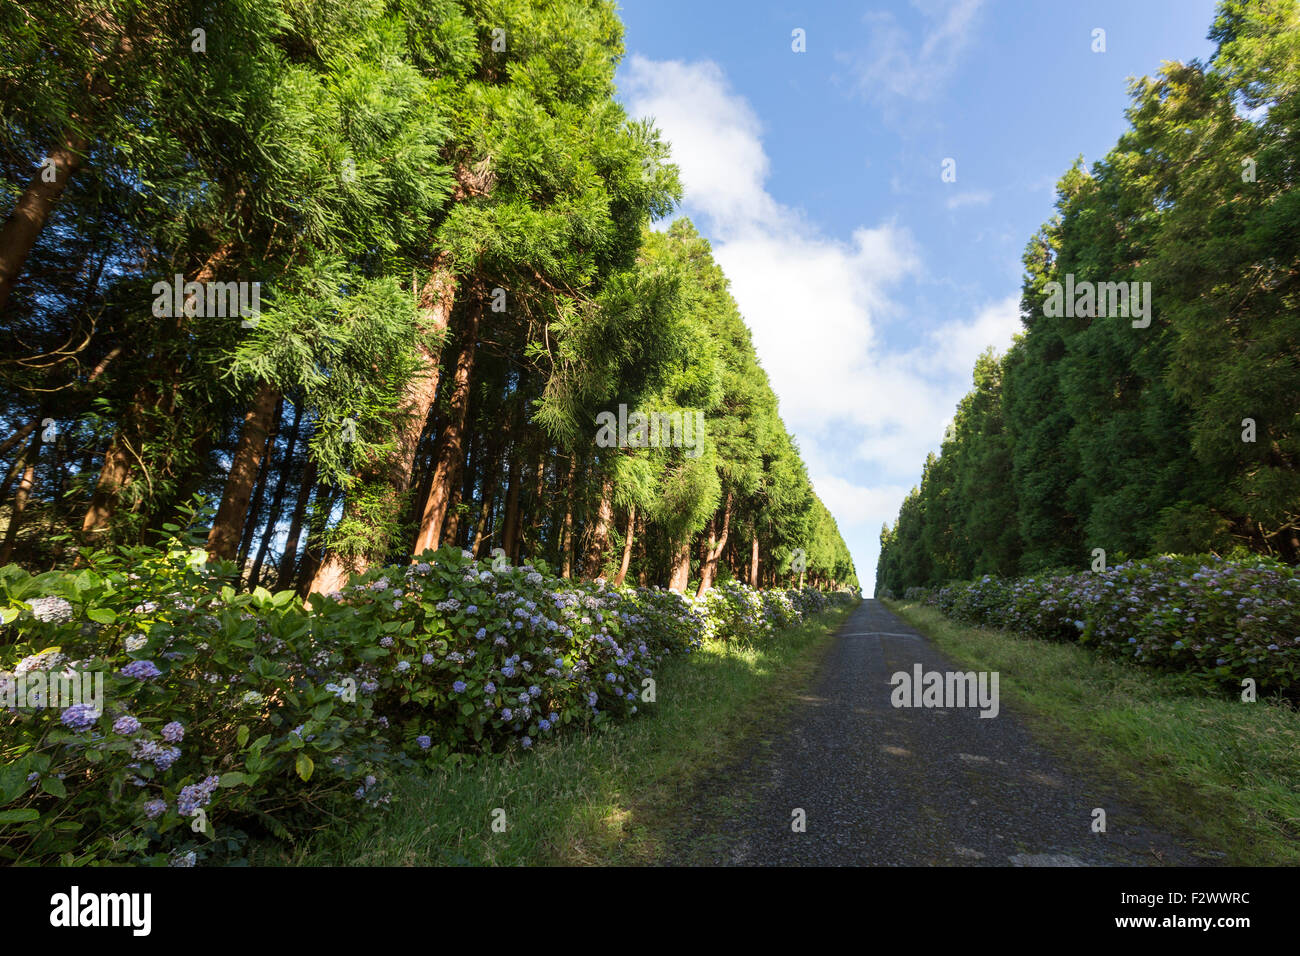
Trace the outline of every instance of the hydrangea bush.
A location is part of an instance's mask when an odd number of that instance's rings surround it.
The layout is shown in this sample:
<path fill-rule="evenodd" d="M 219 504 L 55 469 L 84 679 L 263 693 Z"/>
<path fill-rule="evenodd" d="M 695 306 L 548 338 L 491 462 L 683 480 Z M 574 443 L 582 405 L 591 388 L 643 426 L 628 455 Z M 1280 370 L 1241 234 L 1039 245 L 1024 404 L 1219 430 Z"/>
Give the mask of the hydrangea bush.
<path fill-rule="evenodd" d="M 345 704 L 325 687 L 328 673 L 372 667 L 368 648 L 329 622 L 310 620 L 294 603 L 293 594 L 238 594 L 224 583 L 223 570 L 184 548 L 161 551 L 137 549 L 119 557 L 98 555 L 85 570 L 31 576 L 12 566 L 0 569 L 0 618 L 6 623 L 0 642 L 0 697 L 37 689 L 32 677 L 102 680 L 102 698 L 56 707 L 52 691 L 0 717 L 0 857 L 10 862 L 107 862 L 186 863 L 208 856 L 238 855 L 246 837 L 242 829 L 218 821 L 258 821 L 272 832 L 285 833 L 305 814 L 360 799 L 373 803 L 386 799 L 382 777 L 402 759 L 390 747 L 367 694 Z"/>
<path fill-rule="evenodd" d="M 325 814 L 385 805 L 389 777 L 408 766 L 515 748 L 528 749 L 568 724 L 596 725 L 638 713 L 646 680 L 667 656 L 690 654 L 705 640 L 754 641 L 827 608 L 830 599 L 814 590 L 760 593 L 730 582 L 696 600 L 661 588 L 618 588 L 554 577 L 538 566 L 497 570 L 447 547 L 407 567 L 379 568 L 354 578 L 342 592 L 301 601 L 291 592 L 241 593 L 229 586 L 234 566 L 208 563 L 203 551 L 174 542 L 165 548 L 94 554 L 83 569 L 31 575 L 13 566 L 0 569 L 0 673 L 0 703 L 17 681 L 89 674 L 103 680 L 103 698 L 91 703 L 31 699 L 0 714 L 0 858 L 9 863 L 141 863 L 182 865 L 240 857 L 252 830 L 286 837 Z"/>
<path fill-rule="evenodd" d="M 1300 575 L 1294 567 L 1263 557 L 1231 561 L 1213 556 L 1167 556 L 1123 563 L 1103 571 L 1004 579 L 987 576 L 972 582 L 950 585 L 930 593 L 926 601 L 958 621 L 1018 631 L 1051 640 L 1076 640 L 1107 649 L 1142 665 L 1193 673 L 1222 684 L 1239 688 L 1243 678 L 1253 678 L 1260 692 L 1279 691 L 1294 697 L 1300 690 Z"/>

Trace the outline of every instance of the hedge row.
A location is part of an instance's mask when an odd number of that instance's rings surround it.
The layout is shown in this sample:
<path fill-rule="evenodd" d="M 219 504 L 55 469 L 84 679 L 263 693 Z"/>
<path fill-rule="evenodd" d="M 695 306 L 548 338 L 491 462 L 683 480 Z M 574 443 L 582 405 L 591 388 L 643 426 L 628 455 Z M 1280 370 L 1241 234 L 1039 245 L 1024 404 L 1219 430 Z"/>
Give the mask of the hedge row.
<path fill-rule="evenodd" d="M 659 588 L 616 588 L 561 579 L 529 566 L 497 570 L 446 547 L 412 566 L 377 569 L 355 578 L 344 591 L 303 603 L 291 592 L 240 593 L 228 585 L 234 568 L 209 564 L 202 551 L 174 545 L 94 554 L 84 570 L 31 575 L 11 565 L 0 570 L 0 699 L 13 694 L 0 718 L 0 858 L 10 863 L 139 863 L 183 865 L 240 858 L 250 831 L 264 831 L 285 837 L 329 814 L 379 807 L 389 800 L 387 782 L 398 769 L 511 748 L 528 748 L 568 724 L 596 725 L 636 713 L 657 665 L 668 655 L 691 653 L 704 640 L 753 641 L 854 596 L 805 591 L 759 593 L 730 581 L 696 601 Z M 101 701 L 69 705 L 64 679 L 104 682 Z"/>
<path fill-rule="evenodd" d="M 958 621 L 1016 631 L 1051 640 L 1073 640 L 1105 648 L 1141 665 L 1192 673 L 1240 689 L 1243 679 L 1253 678 L 1260 693 L 1279 691 L 1293 697 L 1300 689 L 1300 575 L 1294 567 L 1263 557 L 1239 560 L 1200 556 L 1167 556 L 1121 564 L 1104 571 L 1004 579 L 987 576 L 973 582 L 954 584 L 924 594 L 922 599 Z"/>

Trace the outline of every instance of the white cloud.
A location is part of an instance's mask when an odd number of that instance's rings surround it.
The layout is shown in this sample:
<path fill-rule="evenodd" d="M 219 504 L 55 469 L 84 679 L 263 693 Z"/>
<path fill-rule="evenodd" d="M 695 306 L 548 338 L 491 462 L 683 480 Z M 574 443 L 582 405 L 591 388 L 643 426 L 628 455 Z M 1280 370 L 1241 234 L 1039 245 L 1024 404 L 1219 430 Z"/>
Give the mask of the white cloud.
<path fill-rule="evenodd" d="M 872 11 L 862 17 L 869 31 L 870 41 L 865 52 L 849 58 L 858 92 L 881 105 L 894 106 L 900 101 L 917 101 L 931 99 L 945 86 L 959 61 L 959 57 L 971 40 L 976 20 L 983 0 L 912 0 L 924 20 L 919 39 L 915 39 L 890 11 Z"/>
<path fill-rule="evenodd" d="M 948 199 L 946 203 L 947 208 L 952 210 L 971 205 L 988 205 L 993 198 L 990 190 L 977 190 L 959 193 Z"/>
<path fill-rule="evenodd" d="M 1010 345 L 1015 335 L 1023 330 L 1020 315 L 1020 295 L 1014 294 L 984 306 L 971 321 L 951 321 L 930 332 L 928 336 L 934 357 L 952 371 L 969 375 L 976 357 L 991 345 L 997 354 L 1003 354 Z"/>
<path fill-rule="evenodd" d="M 713 63 L 656 62 L 634 54 L 626 63 L 621 85 L 631 116 L 652 116 L 669 141 L 685 187 L 685 207 L 712 241 L 715 257 L 725 271 L 781 405 L 782 418 L 798 440 L 814 484 L 850 545 L 864 586 L 870 587 L 880 525 L 892 521 L 927 452 L 937 449 L 958 398 L 968 390 L 973 359 L 989 344 L 1004 348 L 1018 324 L 1015 297 L 984 306 L 971 320 L 953 319 L 912 350 L 886 347 L 878 329 L 900 312 L 890 293 L 901 281 L 921 274 L 922 255 L 907 229 L 893 220 L 857 228 L 848 240 L 824 236 L 799 211 L 778 202 L 765 188 L 770 164 L 762 143 L 762 126 L 749 104 L 729 87 L 722 71 Z M 947 41 L 943 30 L 921 51 L 926 57 Z M 950 18 L 954 31 L 965 21 Z"/>

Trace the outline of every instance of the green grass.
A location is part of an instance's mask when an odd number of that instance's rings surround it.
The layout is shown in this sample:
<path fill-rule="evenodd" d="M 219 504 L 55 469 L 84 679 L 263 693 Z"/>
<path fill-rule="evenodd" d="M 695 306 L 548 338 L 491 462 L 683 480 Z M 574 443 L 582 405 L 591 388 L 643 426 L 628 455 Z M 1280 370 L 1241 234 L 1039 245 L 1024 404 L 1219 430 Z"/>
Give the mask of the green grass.
<path fill-rule="evenodd" d="M 1027 718 L 1031 730 L 1048 746 L 1076 764 L 1114 782 L 1139 801 L 1148 823 L 1187 834 L 1207 849 L 1225 854 L 1222 862 L 1243 865 L 1300 864 L 1300 713 L 1282 701 L 1249 702 L 1212 696 L 1186 679 L 1139 669 L 1078 645 L 1046 642 L 1003 631 L 958 625 L 933 609 L 913 603 L 886 600 L 886 605 L 965 667 L 999 672 L 1002 699 Z"/>
<path fill-rule="evenodd" d="M 463 765 L 409 774 L 398 781 L 392 809 L 360 823 L 325 829 L 297 846 L 263 843 L 251 858 L 258 865 L 350 866 L 393 865 L 623 865 L 655 863 L 662 859 L 679 812 L 701 774 L 730 760 L 765 722 L 781 711 L 809 679 L 830 643 L 830 635 L 853 608 L 838 608 L 775 636 L 759 648 L 732 648 L 710 643 L 689 657 L 668 661 L 656 675 L 656 702 L 637 718 L 597 731 L 575 730 L 524 753 L 507 753 Z M 505 809 L 505 832 L 493 832 L 493 810 Z"/>

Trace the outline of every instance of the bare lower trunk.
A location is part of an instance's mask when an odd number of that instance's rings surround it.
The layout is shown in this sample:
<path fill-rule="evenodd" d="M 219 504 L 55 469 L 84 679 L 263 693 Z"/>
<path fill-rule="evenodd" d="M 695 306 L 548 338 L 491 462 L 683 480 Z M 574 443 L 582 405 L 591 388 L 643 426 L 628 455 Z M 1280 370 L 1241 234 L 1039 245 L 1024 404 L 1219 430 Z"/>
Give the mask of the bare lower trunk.
<path fill-rule="evenodd" d="M 522 477 L 521 472 L 521 459 L 522 449 L 514 442 L 508 452 L 510 456 L 507 479 L 507 490 L 502 525 L 502 547 L 510 564 L 516 564 L 518 551 L 517 529 Z"/>
<path fill-rule="evenodd" d="M 315 493 L 305 546 L 297 579 L 296 589 L 303 598 L 312 593 L 331 593 L 342 589 L 348 579 L 347 571 L 331 582 L 334 586 L 318 592 L 314 584 L 321 576 L 321 570 L 327 562 L 327 555 L 322 555 L 322 545 L 337 498 L 337 490 L 325 482 L 319 482 Z"/>
<path fill-rule="evenodd" d="M 241 536 L 247 520 L 255 486 L 258 481 L 263 458 L 269 448 L 273 433 L 273 424 L 281 395 L 270 383 L 262 382 L 257 389 L 252 406 L 246 414 L 225 485 L 223 496 L 207 540 L 207 550 L 214 560 L 234 559 L 241 546 Z"/>
<path fill-rule="evenodd" d="M 259 585 L 261 574 L 270 544 L 280 519 L 290 470 L 301 424 L 301 407 L 295 407 L 294 418 L 289 435 L 284 456 L 280 467 L 267 518 L 256 556 L 250 572 L 250 587 L 255 588 Z"/>
<path fill-rule="evenodd" d="M 22 522 L 25 510 L 35 483 L 37 462 L 42 442 L 42 433 L 38 430 L 34 435 L 22 458 L 21 477 L 16 488 L 3 541 L 0 545 L 0 565 L 8 564 L 15 550 L 17 534 Z"/>
<path fill-rule="evenodd" d="M 560 544 L 563 578 L 571 578 L 572 572 L 573 496 L 577 470 L 577 454 L 570 456 L 570 463 L 565 486 L 562 492 L 564 496 L 565 508 L 561 527 Z"/>
<path fill-rule="evenodd" d="M 479 320 L 483 306 L 481 293 L 476 301 L 471 303 L 465 314 L 466 322 L 460 333 L 459 352 L 449 399 L 448 421 L 440 440 L 430 492 L 423 508 L 419 532 L 414 549 L 416 555 L 436 549 L 441 537 L 458 465 L 463 460 L 465 428 L 471 391 L 471 381 L 477 345 Z"/>
<path fill-rule="evenodd" d="M 448 505 L 448 511 L 442 533 L 442 543 L 455 546 L 459 529 L 461 489 L 457 480 L 451 479 L 452 495 Z"/>
<path fill-rule="evenodd" d="M 634 539 L 636 514 L 636 506 L 632 504 L 629 508 L 624 545 L 619 569 L 614 580 L 614 586 L 622 586 L 626 578 L 630 565 Z"/>
<path fill-rule="evenodd" d="M 676 548 L 671 564 L 668 589 L 684 594 L 689 583 L 691 556 L 691 542 L 689 538 Z"/>
<path fill-rule="evenodd" d="M 715 579 L 719 560 L 727 542 L 733 495 L 729 491 L 724 504 L 721 529 L 717 540 L 712 543 L 701 569 L 701 577 L 697 597 L 703 595 L 712 585 Z"/>
<path fill-rule="evenodd" d="M 602 481 L 601 494 L 596 520 L 592 532 L 584 569 L 585 577 L 596 578 L 601 570 L 608 545 L 609 528 L 613 518 L 613 478 L 607 475 Z"/>
<path fill-rule="evenodd" d="M 524 517 L 525 509 L 521 506 L 516 508 L 514 527 L 515 555 L 514 563 L 518 563 L 524 560 Z M 521 474 L 521 483 L 523 479 Z"/>
<path fill-rule="evenodd" d="M 756 532 L 751 537 L 751 549 L 749 575 L 749 580 L 750 586 L 756 589 L 759 587 L 759 544 Z"/>
<path fill-rule="evenodd" d="M 289 528 L 288 535 L 277 573 L 276 585 L 278 589 L 287 589 L 292 582 L 300 538 L 308 502 L 312 491 L 317 469 L 314 460 L 309 459 L 305 466 Z"/>
<path fill-rule="evenodd" d="M 538 456 L 533 478 L 533 482 L 529 510 L 531 517 L 527 524 L 528 540 L 534 553 L 541 552 L 541 532 L 543 520 L 547 457 L 544 452 Z M 523 542 L 523 535 L 521 534 L 521 546 Z"/>
<path fill-rule="evenodd" d="M 471 549 L 476 559 L 484 557 L 489 523 L 496 497 L 497 489 L 500 483 L 501 459 L 501 443 L 499 439 L 493 441 L 486 453 L 481 490 L 479 513 Z"/>

